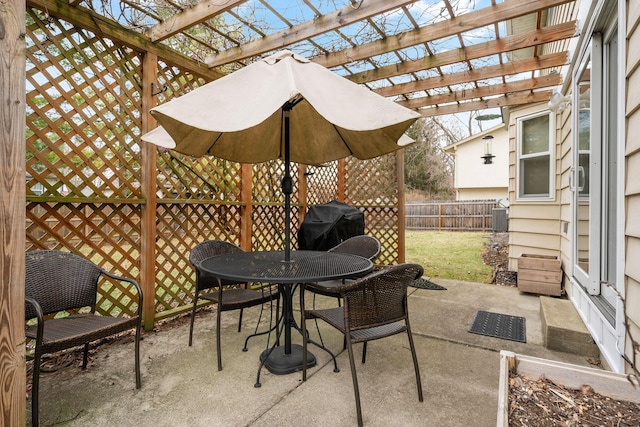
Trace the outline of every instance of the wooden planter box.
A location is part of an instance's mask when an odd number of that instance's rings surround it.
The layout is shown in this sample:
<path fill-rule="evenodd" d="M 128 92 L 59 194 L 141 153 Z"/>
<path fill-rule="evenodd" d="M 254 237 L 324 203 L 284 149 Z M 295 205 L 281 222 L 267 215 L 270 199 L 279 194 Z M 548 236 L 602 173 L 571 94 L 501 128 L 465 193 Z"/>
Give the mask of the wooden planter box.
<path fill-rule="evenodd" d="M 527 254 L 522 254 L 518 261 L 517 287 L 520 291 L 546 295 L 557 296 L 562 295 L 562 273 L 560 260 L 554 256 Z"/>
<path fill-rule="evenodd" d="M 640 403 L 640 390 L 633 387 L 627 378 L 627 375 L 550 360 L 522 355 L 503 350 L 500 354 L 500 370 L 497 423 L 497 427 L 508 427 L 509 423 L 508 417 L 509 405 L 509 376 L 511 372 L 536 380 L 543 377 L 569 388 L 579 388 L 583 385 L 590 385 L 596 393 L 615 399 Z"/>

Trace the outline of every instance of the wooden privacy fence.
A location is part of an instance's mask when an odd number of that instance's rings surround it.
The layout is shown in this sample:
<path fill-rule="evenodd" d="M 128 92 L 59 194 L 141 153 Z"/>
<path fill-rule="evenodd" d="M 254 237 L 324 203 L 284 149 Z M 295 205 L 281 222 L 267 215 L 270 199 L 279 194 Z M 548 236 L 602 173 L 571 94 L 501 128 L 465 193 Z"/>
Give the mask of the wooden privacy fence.
<path fill-rule="evenodd" d="M 205 239 L 229 240 L 247 250 L 283 249 L 284 197 L 279 185 L 284 172 L 281 160 L 246 166 L 210 157 L 196 159 L 140 142 L 139 136 L 152 127 L 147 109 L 205 84 L 210 78 L 170 63 L 149 52 L 141 52 L 36 10 L 27 8 L 26 65 L 27 92 L 26 143 L 26 250 L 55 249 L 78 253 L 110 271 L 137 279 L 145 292 L 143 315 L 146 329 L 151 329 L 155 320 L 187 311 L 192 301 L 194 272 L 187 259 L 192 247 Z M 349 158 L 318 167 L 292 165 L 295 186 L 292 196 L 292 247 L 297 247 L 297 232 L 308 207 L 336 199 L 353 205 L 365 213 L 365 232 L 380 239 L 383 251 L 377 262 L 386 265 L 404 261 L 404 239 L 402 179 L 402 152 L 365 161 Z M 105 279 L 99 298 L 99 312 L 111 315 L 134 312 L 137 308 L 117 284 Z"/>
<path fill-rule="evenodd" d="M 500 207 L 495 200 L 466 200 L 464 201 L 435 201 L 406 203 L 406 210 L 405 223 L 406 229 L 417 230 L 438 230 L 461 231 L 493 231 L 493 209 Z"/>

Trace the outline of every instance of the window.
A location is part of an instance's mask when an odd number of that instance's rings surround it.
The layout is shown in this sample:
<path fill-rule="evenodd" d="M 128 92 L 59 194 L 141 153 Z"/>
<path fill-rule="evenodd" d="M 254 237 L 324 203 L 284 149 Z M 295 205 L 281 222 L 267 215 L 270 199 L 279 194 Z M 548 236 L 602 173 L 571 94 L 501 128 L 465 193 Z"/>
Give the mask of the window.
<path fill-rule="evenodd" d="M 518 150 L 518 199 L 552 199 L 552 194 L 554 169 L 551 153 L 551 143 L 553 139 L 551 133 L 553 128 L 551 114 L 547 112 L 533 116 L 524 117 L 518 120 L 517 132 Z"/>

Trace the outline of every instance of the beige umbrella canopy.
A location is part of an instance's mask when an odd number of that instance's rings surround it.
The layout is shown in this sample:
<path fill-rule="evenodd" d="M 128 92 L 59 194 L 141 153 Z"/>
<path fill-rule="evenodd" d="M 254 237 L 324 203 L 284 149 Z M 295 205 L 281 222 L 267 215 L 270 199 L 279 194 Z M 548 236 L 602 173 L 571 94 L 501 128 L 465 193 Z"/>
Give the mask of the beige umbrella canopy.
<path fill-rule="evenodd" d="M 289 167 L 290 161 L 303 164 L 320 164 L 353 155 L 360 159 L 369 159 L 395 151 L 405 145 L 406 139 L 399 141 L 406 130 L 420 115 L 337 75 L 329 70 L 289 51 L 281 51 L 150 110 L 161 126 L 142 136 L 142 140 L 192 156 L 211 155 L 228 160 L 243 163 L 258 163 L 280 158 L 285 161 L 285 177 L 282 182 L 285 195 L 286 227 L 285 235 L 287 260 L 290 246 L 289 225 L 289 196 L 292 188 Z"/>
<path fill-rule="evenodd" d="M 389 153 L 400 148 L 397 142 L 406 130 L 420 115 L 337 75 L 325 68 L 289 51 L 282 51 L 152 109 L 151 113 L 162 127 L 143 135 L 141 139 L 192 156 L 211 155 L 232 161 L 244 163 L 258 163 L 284 157 L 283 119 L 282 109 L 285 104 L 298 102 L 290 112 L 290 161 L 304 164 L 320 164 L 352 155 L 360 159 L 368 159 Z"/>

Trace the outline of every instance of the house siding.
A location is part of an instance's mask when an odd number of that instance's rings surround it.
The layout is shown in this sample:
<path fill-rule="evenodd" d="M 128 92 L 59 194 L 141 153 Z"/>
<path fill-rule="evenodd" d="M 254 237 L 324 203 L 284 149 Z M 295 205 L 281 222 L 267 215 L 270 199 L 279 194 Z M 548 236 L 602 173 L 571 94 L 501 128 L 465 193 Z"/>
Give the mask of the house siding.
<path fill-rule="evenodd" d="M 453 155 L 455 160 L 454 179 L 454 184 L 456 191 L 456 200 L 502 199 L 508 197 L 508 175 L 509 151 L 507 133 L 504 125 L 499 125 L 444 148 L 446 152 Z M 492 146 L 492 153 L 494 157 L 491 164 L 484 164 L 482 157 L 485 153 L 485 141 L 481 138 L 486 135 L 493 135 Z"/>
<path fill-rule="evenodd" d="M 560 234 L 561 227 L 560 214 L 560 175 L 562 160 L 560 154 L 560 149 L 556 146 L 554 154 L 555 174 L 553 194 L 553 200 L 528 201 L 517 200 L 517 130 L 517 120 L 521 117 L 546 110 L 547 104 L 538 104 L 530 107 L 512 111 L 509 120 L 509 156 L 510 160 L 509 177 L 509 197 L 510 203 L 509 222 L 510 238 L 509 247 L 509 270 L 517 271 L 518 260 L 523 253 L 531 254 L 560 256 L 561 241 Z"/>
<path fill-rule="evenodd" d="M 625 161 L 625 204 L 626 208 L 625 217 L 625 256 L 627 261 L 625 265 L 625 296 L 626 315 L 628 322 L 627 338 L 625 342 L 625 353 L 628 359 L 636 362 L 630 336 L 637 341 L 640 340 L 640 287 L 640 231 L 639 219 L 640 215 L 640 138 L 637 137 L 640 131 L 640 77 L 640 45 L 640 2 L 633 0 L 628 0 L 627 5 L 626 35 L 627 41 L 626 76 L 626 138 Z"/>
<path fill-rule="evenodd" d="M 572 250 L 570 225 L 572 220 L 572 208 L 571 203 L 573 195 L 570 184 L 570 176 L 573 165 L 572 136 L 572 123 L 573 117 L 572 112 L 573 108 L 568 108 L 556 116 L 557 131 L 557 141 L 559 141 L 560 161 L 560 181 L 559 185 L 560 201 L 560 230 L 559 234 L 560 238 L 560 257 L 564 274 L 563 283 L 565 283 L 565 290 L 570 294 L 571 288 L 566 284 L 570 283 L 568 277 L 571 271 L 571 252 Z"/>

